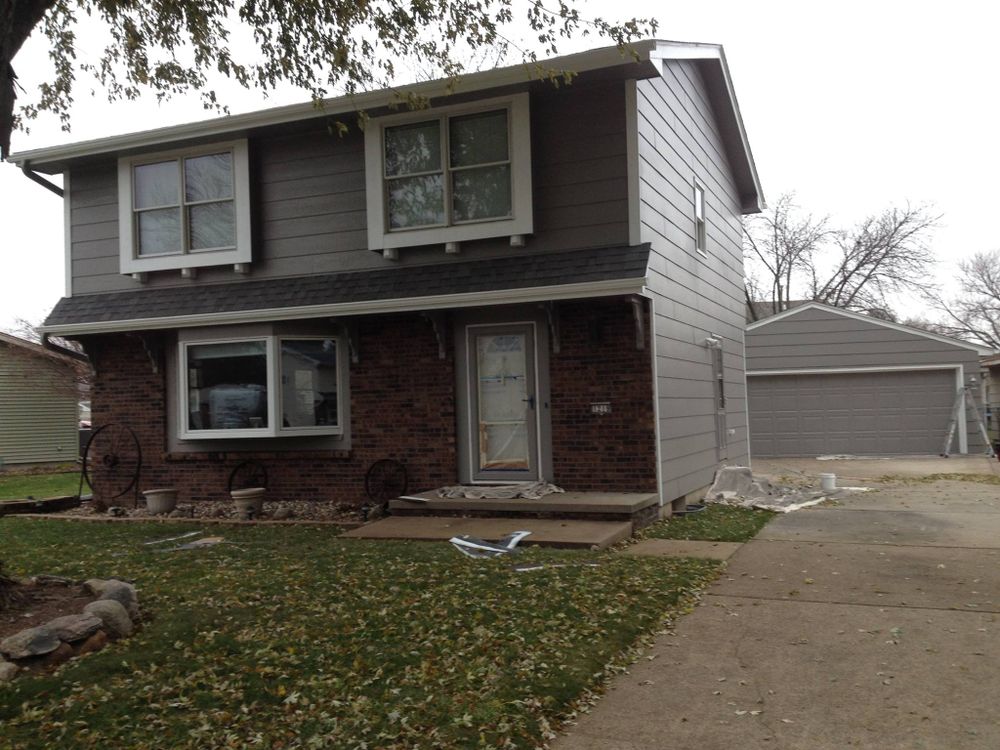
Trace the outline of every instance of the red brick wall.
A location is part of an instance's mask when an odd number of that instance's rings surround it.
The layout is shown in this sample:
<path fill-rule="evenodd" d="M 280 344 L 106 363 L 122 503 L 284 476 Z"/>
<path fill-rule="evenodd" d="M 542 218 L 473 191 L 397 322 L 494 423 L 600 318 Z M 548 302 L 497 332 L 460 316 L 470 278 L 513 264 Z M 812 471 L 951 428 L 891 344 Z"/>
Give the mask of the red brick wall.
<path fill-rule="evenodd" d="M 359 505 L 365 501 L 364 475 L 371 463 L 382 458 L 394 458 L 406 464 L 413 491 L 457 482 L 455 433 L 454 366 L 450 341 L 447 359 L 439 359 L 437 341 L 430 323 L 418 316 L 379 316 L 362 319 L 359 326 L 360 363 L 350 365 L 350 386 L 352 449 L 347 456 L 321 451 L 295 451 L 295 439 L 288 439 L 289 451 L 254 452 L 252 441 L 247 441 L 248 453 L 198 454 L 182 458 L 167 453 L 165 379 L 162 355 L 156 373 L 138 335 L 119 335 L 96 338 L 86 342 L 97 369 L 92 398 L 93 425 L 98 426 L 111 422 L 127 424 L 138 434 L 143 450 L 142 489 L 160 486 L 178 487 L 183 500 L 228 500 L 226 488 L 230 471 L 242 460 L 250 456 L 266 464 L 270 493 L 273 499 L 317 499 Z M 147 334 L 147 341 L 157 343 L 159 334 Z"/>
<path fill-rule="evenodd" d="M 390 457 L 406 463 L 412 492 L 457 482 L 455 379 L 453 342 L 447 341 L 447 359 L 439 359 L 437 339 L 429 322 L 417 315 L 369 316 L 359 321 L 359 364 L 350 363 L 351 449 L 347 456 L 328 452 L 295 450 L 295 439 L 288 439 L 289 450 L 260 452 L 247 440 L 247 452 L 203 453 L 183 457 L 167 452 L 165 379 L 161 334 L 145 335 L 153 354 L 149 355 L 139 335 L 127 334 L 92 338 L 85 343 L 97 369 L 91 402 L 95 427 L 112 422 L 125 424 L 137 432 L 143 451 L 141 490 L 161 486 L 178 487 L 184 500 L 227 500 L 226 486 L 230 471 L 248 456 L 266 464 L 271 498 L 328 500 L 354 505 L 364 503 L 364 474 L 374 460 Z M 551 355 L 551 401 L 554 481 L 567 489 L 655 491 L 655 447 L 649 350 L 637 351 L 631 307 L 622 300 L 561 303 L 561 353 Z M 598 417 L 589 413 L 592 401 L 611 401 L 613 414 Z M 155 373 L 151 356 L 158 361 Z"/>
<path fill-rule="evenodd" d="M 631 306 L 621 298 L 559 304 L 560 352 L 551 354 L 550 375 L 554 482 L 566 489 L 656 492 L 655 416 L 653 404 L 648 311 L 644 313 L 645 349 L 635 349 L 636 331 Z M 610 402 L 612 411 L 606 415 L 591 414 L 593 402 Z"/>

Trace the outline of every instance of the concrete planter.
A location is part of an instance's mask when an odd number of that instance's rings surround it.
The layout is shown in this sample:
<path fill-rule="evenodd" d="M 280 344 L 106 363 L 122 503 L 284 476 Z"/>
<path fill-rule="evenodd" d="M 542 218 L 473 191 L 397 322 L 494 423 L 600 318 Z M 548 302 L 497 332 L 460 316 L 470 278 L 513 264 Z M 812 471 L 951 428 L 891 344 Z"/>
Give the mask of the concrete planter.
<path fill-rule="evenodd" d="M 266 488 L 248 488 L 246 489 L 234 490 L 230 493 L 233 500 L 241 517 L 250 518 L 259 517 L 263 510 L 264 497 L 266 493 Z"/>
<path fill-rule="evenodd" d="M 146 500 L 146 506 L 149 513 L 155 515 L 163 515 L 168 514 L 176 508 L 178 491 L 176 489 L 170 488 L 155 489 L 147 490 L 142 493 Z"/>

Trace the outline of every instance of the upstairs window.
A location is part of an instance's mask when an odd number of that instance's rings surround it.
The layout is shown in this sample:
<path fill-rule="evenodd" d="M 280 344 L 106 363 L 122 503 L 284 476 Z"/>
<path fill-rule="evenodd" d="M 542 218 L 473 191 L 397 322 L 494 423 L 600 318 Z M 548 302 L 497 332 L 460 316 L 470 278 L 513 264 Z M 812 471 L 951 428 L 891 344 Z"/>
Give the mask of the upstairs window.
<path fill-rule="evenodd" d="M 241 141 L 184 152 L 172 152 L 119 160 L 119 202 L 121 254 L 121 273 L 129 273 L 250 262 L 249 197 L 246 141 Z"/>
<path fill-rule="evenodd" d="M 705 191 L 703 186 L 696 182 L 694 186 L 695 231 L 695 247 L 698 252 L 704 255 L 707 254 L 706 213 L 705 202 Z"/>
<path fill-rule="evenodd" d="M 508 99 L 482 102 L 477 105 L 373 119 L 366 130 L 366 162 L 369 209 L 369 246 L 375 249 L 442 243 L 532 232 L 530 143 L 527 94 Z"/>

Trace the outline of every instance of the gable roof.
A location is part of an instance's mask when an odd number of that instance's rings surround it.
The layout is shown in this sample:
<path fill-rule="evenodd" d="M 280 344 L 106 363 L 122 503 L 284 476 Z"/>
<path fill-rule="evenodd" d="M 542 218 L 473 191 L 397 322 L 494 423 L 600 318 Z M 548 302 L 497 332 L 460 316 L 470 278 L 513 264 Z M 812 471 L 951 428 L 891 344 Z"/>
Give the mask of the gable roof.
<path fill-rule="evenodd" d="M 934 333 L 907 325 L 887 321 L 864 314 L 814 301 L 791 308 L 749 325 L 745 329 L 748 333 L 766 326 L 789 318 L 809 310 L 818 310 L 848 318 L 883 327 L 974 351 L 981 355 L 990 354 L 994 351 L 956 338 Z"/>
<path fill-rule="evenodd" d="M 0 343 L 16 348 L 31 356 L 41 357 L 76 369 L 86 358 L 74 352 L 60 353 L 40 344 L 8 333 L 0 332 Z"/>
<path fill-rule="evenodd" d="M 244 134 L 266 127 L 400 104 L 400 90 L 435 101 L 444 97 L 506 86 L 523 85 L 539 81 L 539 69 L 582 73 L 621 67 L 628 78 L 646 78 L 662 75 L 662 59 L 684 59 L 696 61 L 704 75 L 745 211 L 760 211 L 764 206 L 764 199 L 722 45 L 651 40 L 643 40 L 623 50 L 613 46 L 542 60 L 536 64 L 522 64 L 465 74 L 457 80 L 444 79 L 326 99 L 318 105 L 308 102 L 56 146 L 14 153 L 7 159 L 21 167 L 49 174 L 64 172 L 75 160 L 103 155 L 107 156 L 205 139 Z"/>
<path fill-rule="evenodd" d="M 336 316 L 425 310 L 643 293 L 650 246 L 646 245 L 590 249 L 402 267 L 272 279 L 256 279 L 191 287 L 179 286 L 61 298 L 41 329 L 49 334 L 70 335 Z"/>

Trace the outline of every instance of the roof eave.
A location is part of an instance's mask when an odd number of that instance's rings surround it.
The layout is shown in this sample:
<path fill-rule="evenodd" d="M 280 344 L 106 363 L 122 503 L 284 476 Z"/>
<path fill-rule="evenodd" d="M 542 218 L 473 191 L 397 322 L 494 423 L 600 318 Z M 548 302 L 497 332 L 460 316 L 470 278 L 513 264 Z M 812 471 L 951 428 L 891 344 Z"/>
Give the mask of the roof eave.
<path fill-rule="evenodd" d="M 80 158 L 159 146 L 175 142 L 223 135 L 319 117 L 373 109 L 403 103 L 398 89 L 381 89 L 376 91 L 325 99 L 317 103 L 310 102 L 289 105 L 132 133 L 19 152 L 10 155 L 7 160 L 21 167 L 27 164 L 35 171 L 51 174 L 62 172 L 68 162 Z M 527 63 L 468 74 L 455 79 L 441 79 L 404 86 L 406 93 L 432 99 L 539 80 L 538 68 L 579 73 L 635 63 L 651 63 L 660 43 L 654 40 L 644 40 L 633 44 L 623 52 L 617 46 L 605 47 L 539 61 L 536 65 Z M 658 74 L 650 64 L 649 76 Z"/>

